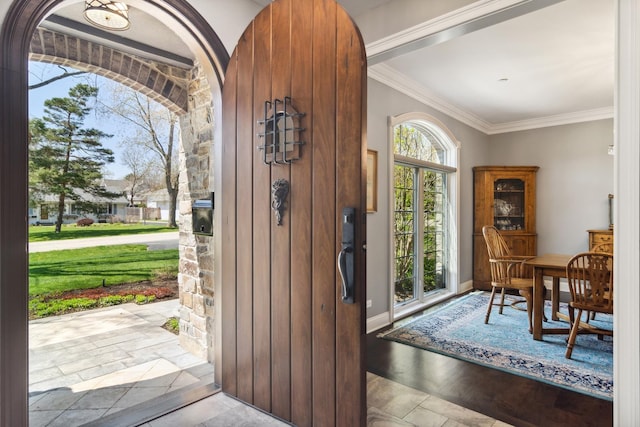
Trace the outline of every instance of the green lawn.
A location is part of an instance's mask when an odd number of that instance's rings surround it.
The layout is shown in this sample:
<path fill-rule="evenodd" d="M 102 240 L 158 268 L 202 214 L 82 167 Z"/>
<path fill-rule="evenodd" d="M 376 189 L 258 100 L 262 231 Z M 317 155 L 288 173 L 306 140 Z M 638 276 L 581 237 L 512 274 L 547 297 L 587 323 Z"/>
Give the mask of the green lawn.
<path fill-rule="evenodd" d="M 63 225 L 61 233 L 55 233 L 55 226 L 33 226 L 29 227 L 29 242 L 34 242 L 80 238 L 139 234 L 150 233 L 176 231 L 176 228 L 170 228 L 166 226 L 154 225 L 128 224 L 109 224 L 95 223 L 87 227 L 79 227 L 74 224 Z"/>
<path fill-rule="evenodd" d="M 144 281 L 152 278 L 159 274 L 165 275 L 170 274 L 177 275 L 178 269 L 178 249 L 148 251 L 146 245 L 118 245 L 116 246 L 101 246 L 88 248 L 35 253 L 29 254 L 29 295 L 33 296 L 60 292 L 77 289 L 87 289 L 102 286 L 103 280 L 106 286 L 124 283 Z"/>

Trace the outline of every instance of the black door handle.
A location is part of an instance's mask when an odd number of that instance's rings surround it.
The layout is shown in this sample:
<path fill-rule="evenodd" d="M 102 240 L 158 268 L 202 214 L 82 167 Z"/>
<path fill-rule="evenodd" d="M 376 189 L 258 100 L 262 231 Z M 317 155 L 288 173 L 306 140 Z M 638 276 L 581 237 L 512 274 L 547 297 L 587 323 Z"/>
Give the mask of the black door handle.
<path fill-rule="evenodd" d="M 342 213 L 342 245 L 339 253 L 337 262 L 342 284 L 342 302 L 348 304 L 352 304 L 355 302 L 354 267 L 355 213 L 355 208 L 345 207 Z"/>

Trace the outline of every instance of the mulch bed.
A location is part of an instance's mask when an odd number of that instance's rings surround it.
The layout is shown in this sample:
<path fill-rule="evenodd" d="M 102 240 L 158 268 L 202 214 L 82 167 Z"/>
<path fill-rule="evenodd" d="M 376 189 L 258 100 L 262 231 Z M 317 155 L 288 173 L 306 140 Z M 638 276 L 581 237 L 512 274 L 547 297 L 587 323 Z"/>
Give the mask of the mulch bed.
<path fill-rule="evenodd" d="M 178 298 L 179 292 L 177 278 L 162 278 L 155 280 L 98 287 L 98 288 L 76 290 L 59 293 L 51 294 L 39 297 L 42 302 L 47 303 L 61 300 L 78 299 L 87 299 L 98 301 L 102 298 L 113 296 L 132 296 L 136 298 L 140 296 L 146 297 L 144 303 L 150 303 L 157 302 L 162 300 Z M 53 311 L 48 314 L 37 313 L 30 308 L 29 315 L 30 320 L 51 315 L 57 315 L 88 310 L 105 306 L 98 303 L 98 306 L 89 307 L 81 305 L 66 306 L 63 311 Z M 114 305 L 111 301 L 107 306 Z"/>
<path fill-rule="evenodd" d="M 158 299 L 176 298 L 178 295 L 178 286 L 176 278 L 159 280 L 120 284 L 89 289 L 83 289 L 63 292 L 52 297 L 56 299 L 87 298 L 95 299 L 108 296 L 117 295 L 125 296 L 126 295 L 135 295 L 154 296 Z"/>

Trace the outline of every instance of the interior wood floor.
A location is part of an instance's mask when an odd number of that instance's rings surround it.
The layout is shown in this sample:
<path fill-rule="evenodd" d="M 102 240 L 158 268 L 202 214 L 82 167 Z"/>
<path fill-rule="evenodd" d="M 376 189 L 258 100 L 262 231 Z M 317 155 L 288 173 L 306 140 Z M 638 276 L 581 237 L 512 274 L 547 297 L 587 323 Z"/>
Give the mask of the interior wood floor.
<path fill-rule="evenodd" d="M 613 402 L 596 398 L 533 380 L 402 344 L 378 338 L 380 330 L 367 335 L 367 365 L 368 371 L 398 383 L 420 390 L 453 403 L 516 426 L 593 426 L 604 427 L 613 425 Z"/>

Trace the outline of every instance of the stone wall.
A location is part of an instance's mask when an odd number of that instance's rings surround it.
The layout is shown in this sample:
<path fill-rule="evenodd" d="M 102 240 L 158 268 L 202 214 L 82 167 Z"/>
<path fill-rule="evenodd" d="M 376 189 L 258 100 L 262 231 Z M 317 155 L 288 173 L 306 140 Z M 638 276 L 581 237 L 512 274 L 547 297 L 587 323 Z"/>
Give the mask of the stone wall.
<path fill-rule="evenodd" d="M 200 199 L 210 199 L 213 187 L 212 157 L 213 153 L 213 110 L 210 87 L 200 67 L 196 66 L 193 71 L 188 90 L 189 95 L 188 112 L 180 117 L 181 134 L 180 155 L 180 198 L 179 202 L 180 214 L 180 251 L 179 281 L 181 306 L 180 317 L 180 342 L 183 347 L 213 363 L 214 359 L 214 252 L 213 236 L 193 235 L 191 211 L 193 201 Z"/>

